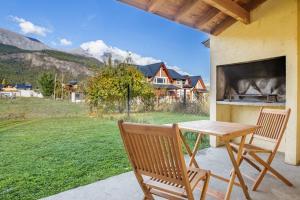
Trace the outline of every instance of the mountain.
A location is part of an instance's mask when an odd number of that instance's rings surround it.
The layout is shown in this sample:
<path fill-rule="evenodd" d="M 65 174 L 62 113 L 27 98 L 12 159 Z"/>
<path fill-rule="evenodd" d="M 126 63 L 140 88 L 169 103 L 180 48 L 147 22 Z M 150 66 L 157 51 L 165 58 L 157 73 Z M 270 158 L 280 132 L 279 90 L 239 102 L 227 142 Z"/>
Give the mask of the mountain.
<path fill-rule="evenodd" d="M 45 72 L 49 72 L 56 73 L 60 76 L 63 73 L 65 81 L 72 80 L 83 80 L 90 76 L 94 74 L 96 70 L 103 66 L 103 63 L 98 60 L 94 58 L 72 54 L 60 51 L 47 49 L 41 50 L 29 50 L 21 49 L 17 47 L 9 45 L 0 44 L 0 80 L 3 80 L 4 78 L 11 83 L 31 83 L 35 88 L 39 75 Z"/>
<path fill-rule="evenodd" d="M 47 72 L 57 73 L 58 75 L 63 74 L 65 81 L 72 80 L 82 80 L 94 74 L 96 70 L 103 66 L 103 63 L 96 59 L 86 55 L 73 54 L 53 49 L 52 49 L 37 39 L 29 37 L 7 30 L 0 28 L 0 81 L 5 78 L 8 81 L 13 84 L 18 83 L 30 83 L 34 86 L 36 86 L 37 80 L 40 74 Z"/>
<path fill-rule="evenodd" d="M 21 49 L 30 50 L 35 50 L 52 49 L 40 41 L 34 38 L 24 36 L 20 34 L 4 29 L 0 28 L 0 43 L 2 44 L 9 45 L 17 47 Z"/>

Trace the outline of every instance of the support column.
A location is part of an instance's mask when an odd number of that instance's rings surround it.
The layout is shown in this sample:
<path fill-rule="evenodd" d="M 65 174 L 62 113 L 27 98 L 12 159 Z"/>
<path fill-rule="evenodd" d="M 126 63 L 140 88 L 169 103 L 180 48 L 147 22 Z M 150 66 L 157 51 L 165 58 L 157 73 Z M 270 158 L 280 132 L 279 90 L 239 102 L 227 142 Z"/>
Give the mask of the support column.
<path fill-rule="evenodd" d="M 300 163 L 300 28 L 299 24 L 300 20 L 300 3 L 297 1 L 297 25 L 298 23 L 297 32 L 297 53 L 295 58 L 291 58 L 287 60 L 287 65 L 288 67 L 292 67 L 292 71 L 287 70 L 287 79 L 292 78 L 292 81 L 288 82 L 287 80 L 287 91 L 291 91 L 288 95 L 292 97 L 287 100 L 287 106 L 291 108 L 291 114 L 290 118 L 285 137 L 286 144 L 285 157 L 285 163 L 296 165 Z M 289 60 L 293 63 L 289 66 Z"/>

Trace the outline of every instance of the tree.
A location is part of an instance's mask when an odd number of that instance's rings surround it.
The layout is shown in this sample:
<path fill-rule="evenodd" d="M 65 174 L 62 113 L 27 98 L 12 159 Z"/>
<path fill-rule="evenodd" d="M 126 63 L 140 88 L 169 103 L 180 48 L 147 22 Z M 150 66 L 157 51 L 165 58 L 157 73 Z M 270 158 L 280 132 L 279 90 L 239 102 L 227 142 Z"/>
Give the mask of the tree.
<path fill-rule="evenodd" d="M 43 96 L 48 97 L 49 97 L 53 94 L 54 90 L 54 84 L 55 86 L 54 81 L 55 81 L 54 79 L 54 75 L 51 73 L 44 73 L 39 77 L 38 82 L 38 83 L 41 89 L 41 91 L 43 95 Z"/>
<path fill-rule="evenodd" d="M 8 84 L 8 81 L 6 81 L 5 77 L 2 81 L 2 85 L 5 86 L 9 85 Z"/>
<path fill-rule="evenodd" d="M 135 99 L 139 98 L 143 104 L 147 99 L 152 98 L 154 95 L 152 87 L 146 80 L 139 70 L 137 70 L 134 66 L 127 64 L 122 64 L 117 66 L 106 66 L 100 70 L 100 72 L 94 77 L 89 80 L 87 86 L 86 91 L 86 95 L 91 107 L 99 109 L 105 111 L 113 110 L 117 110 L 122 113 L 126 107 L 126 102 L 128 91 L 128 85 L 130 89 L 130 95 L 131 99 Z"/>

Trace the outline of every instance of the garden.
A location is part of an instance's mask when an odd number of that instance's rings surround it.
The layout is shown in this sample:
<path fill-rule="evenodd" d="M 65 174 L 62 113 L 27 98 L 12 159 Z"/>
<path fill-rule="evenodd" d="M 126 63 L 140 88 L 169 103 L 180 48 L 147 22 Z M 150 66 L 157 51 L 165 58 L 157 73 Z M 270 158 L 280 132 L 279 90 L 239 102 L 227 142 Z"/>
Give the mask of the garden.
<path fill-rule="evenodd" d="M 89 112 L 89 106 L 85 104 L 75 104 L 65 100 L 57 101 L 51 99 L 27 98 L 17 98 L 12 100 L 4 99 L 0 99 L 0 199 L 37 199 L 58 193 L 63 191 L 110 177 L 131 170 L 128 160 L 123 148 L 123 144 L 121 140 L 117 126 L 117 120 L 124 118 L 130 121 L 148 123 L 161 124 L 204 119 L 208 118 L 207 116 L 172 112 L 151 112 L 131 113 L 130 118 L 124 113 L 119 114 L 113 113 L 100 116 L 91 116 Z M 209 140 L 205 140 L 201 147 L 206 147 Z M 195 139 L 187 133 L 190 142 Z"/>

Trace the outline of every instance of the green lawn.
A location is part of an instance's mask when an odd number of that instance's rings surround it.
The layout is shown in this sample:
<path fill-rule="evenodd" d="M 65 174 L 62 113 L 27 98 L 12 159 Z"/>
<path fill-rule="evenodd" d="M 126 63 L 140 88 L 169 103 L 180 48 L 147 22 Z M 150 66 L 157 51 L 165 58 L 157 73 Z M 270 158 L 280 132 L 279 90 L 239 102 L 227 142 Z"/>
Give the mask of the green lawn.
<path fill-rule="evenodd" d="M 110 115 L 103 118 L 92 118 L 88 116 L 88 108 L 82 104 L 75 104 L 50 100 L 27 98 L 20 98 L 12 101 L 0 99 L 0 199 L 36 199 L 58 193 L 78 186 L 83 185 L 131 170 L 121 141 L 116 123 L 117 119 L 124 117 L 121 115 Z M 183 121 L 202 119 L 207 118 L 202 116 L 173 113 L 160 113 L 147 113 L 133 114 L 131 120 L 139 122 L 162 124 Z"/>

